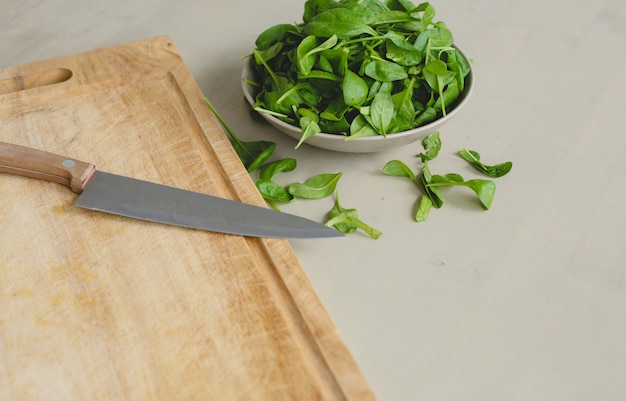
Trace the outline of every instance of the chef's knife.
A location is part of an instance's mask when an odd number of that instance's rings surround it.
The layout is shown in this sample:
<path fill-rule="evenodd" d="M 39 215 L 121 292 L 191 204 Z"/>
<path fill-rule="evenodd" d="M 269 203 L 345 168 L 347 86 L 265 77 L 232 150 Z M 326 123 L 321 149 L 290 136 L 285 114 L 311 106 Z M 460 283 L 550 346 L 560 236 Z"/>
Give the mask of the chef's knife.
<path fill-rule="evenodd" d="M 81 194 L 74 205 L 84 208 L 155 222 L 204 230 L 247 236 L 285 238 L 320 238 L 343 237 L 344 235 L 335 230 L 313 221 L 297 216 L 235 201 L 117 175 L 96 170 L 93 164 L 18 145 L 0 142 L 0 172 L 8 173 L 37 178 L 62 184 L 70 187 L 73 192 Z"/>

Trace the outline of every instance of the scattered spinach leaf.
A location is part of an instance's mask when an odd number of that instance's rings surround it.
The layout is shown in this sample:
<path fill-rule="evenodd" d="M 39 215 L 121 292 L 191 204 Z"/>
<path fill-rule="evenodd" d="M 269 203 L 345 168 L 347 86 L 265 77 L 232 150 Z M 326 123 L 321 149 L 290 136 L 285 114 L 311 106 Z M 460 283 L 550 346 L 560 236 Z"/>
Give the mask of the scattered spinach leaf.
<path fill-rule="evenodd" d="M 440 188 L 447 186 L 462 186 L 470 188 L 478 197 L 484 209 L 490 209 L 495 193 L 496 187 L 493 181 L 481 179 L 464 180 L 459 174 L 453 173 L 442 175 L 433 175 L 430 170 L 429 162 L 436 158 L 441 148 L 441 140 L 438 132 L 433 132 L 423 139 L 422 144 L 425 150 L 417 155 L 422 160 L 422 167 L 420 173 L 415 173 L 404 163 L 398 160 L 390 160 L 383 168 L 383 173 L 390 176 L 407 177 L 418 186 L 421 192 L 415 216 L 415 220 L 419 222 L 426 220 L 432 207 L 439 208 L 443 207 L 443 198 Z M 463 149 L 461 156 L 466 159 L 470 157 L 473 162 L 479 162 L 480 156 L 475 152 Z M 510 167 L 504 164 L 499 166 L 502 170 L 495 169 L 498 174 Z"/>
<path fill-rule="evenodd" d="M 279 209 L 276 202 L 282 202 L 286 203 L 294 201 L 294 196 L 289 193 L 286 188 L 269 179 L 259 179 L 256 183 L 256 187 L 262 196 L 270 205 L 273 209 L 278 211 Z"/>
<path fill-rule="evenodd" d="M 413 182 L 417 183 L 418 182 L 416 174 L 403 162 L 399 160 L 392 160 L 387 162 L 383 169 L 383 173 L 390 176 L 401 177 L 405 177 L 410 178 Z"/>
<path fill-rule="evenodd" d="M 429 134 L 422 140 L 422 144 L 424 148 L 425 152 L 418 154 L 418 157 L 424 162 L 432 160 L 438 156 L 440 150 L 442 145 L 439 132 L 436 131 Z"/>
<path fill-rule="evenodd" d="M 275 151 L 276 144 L 268 141 L 256 141 L 246 142 L 242 141 L 237 137 L 211 103 L 206 97 L 205 102 L 217 118 L 230 137 L 235 151 L 248 172 L 252 172 L 261 166 L 271 155 Z"/>
<path fill-rule="evenodd" d="M 428 161 L 424 161 L 418 185 L 424 194 L 424 195 L 428 197 L 435 208 L 441 208 L 444 202 L 443 197 L 439 188 L 430 186 L 432 179 L 433 175 L 431 174 Z"/>
<path fill-rule="evenodd" d="M 267 164 L 262 167 L 259 172 L 259 179 L 264 180 L 271 180 L 276 173 L 290 172 L 294 170 L 297 166 L 297 162 L 295 158 L 287 158 L 283 159 L 277 160 Z"/>
<path fill-rule="evenodd" d="M 486 165 L 480 161 L 480 154 L 477 152 L 472 150 L 468 150 L 464 148 L 458 153 L 462 158 L 467 161 L 478 170 L 488 176 L 494 178 L 498 178 L 503 176 L 510 172 L 512 168 L 512 162 L 509 161 L 492 166 Z"/>
<path fill-rule="evenodd" d="M 410 178 L 418 187 L 422 194 L 420 198 L 415 217 L 415 221 L 425 221 L 432 207 L 440 208 L 443 204 L 443 199 L 440 190 L 436 187 L 429 186 L 433 178 L 428 165 L 428 161 L 434 159 L 438 154 L 441 148 L 441 142 L 439 132 L 433 132 L 425 137 L 422 142 L 425 151 L 417 155 L 423 162 L 422 171 L 416 174 L 404 163 L 398 160 L 393 160 L 387 163 L 383 168 L 383 173 L 392 176 L 402 176 Z"/>
<path fill-rule="evenodd" d="M 259 178 L 256 183 L 256 186 L 263 198 L 270 204 L 272 208 L 278 211 L 279 209 L 276 202 L 290 202 L 294 200 L 294 197 L 287 190 L 287 189 L 273 181 L 272 179 L 277 173 L 288 172 L 295 170 L 297 163 L 295 158 L 285 158 L 268 163 L 261 167 L 259 171 Z"/>
<path fill-rule="evenodd" d="M 447 176 L 433 175 L 431 182 L 427 186 L 428 188 L 432 188 L 444 186 L 464 186 L 473 190 L 477 195 L 482 205 L 485 209 L 489 209 L 493 200 L 495 193 L 495 186 L 494 182 L 490 180 L 476 179 L 465 181 L 460 176 L 456 175 L 445 175 Z"/>
<path fill-rule="evenodd" d="M 433 205 L 431 199 L 425 195 L 420 196 L 420 200 L 415 217 L 416 222 L 422 222 L 426 220 Z"/>
<path fill-rule="evenodd" d="M 333 226 L 339 231 L 346 234 L 354 232 L 358 229 L 362 230 L 373 239 L 379 238 L 382 232 L 372 227 L 365 223 L 358 217 L 358 213 L 356 209 L 347 209 L 341 206 L 339 200 L 338 192 L 335 197 L 335 203 L 333 208 L 329 211 L 326 226 L 333 227 Z"/>
<path fill-rule="evenodd" d="M 421 191 L 420 200 L 415 216 L 415 221 L 425 221 L 430 209 L 434 206 L 438 208 L 442 207 L 443 201 L 440 190 L 436 187 L 430 187 L 431 175 L 425 160 L 422 170 L 419 174 L 414 173 L 404 162 L 397 160 L 390 160 L 383 168 L 383 173 L 390 176 L 403 177 L 409 178 Z"/>
<path fill-rule="evenodd" d="M 304 183 L 296 183 L 290 184 L 287 188 L 288 192 L 295 197 L 307 199 L 321 199 L 329 196 L 334 192 L 338 182 L 342 175 L 342 173 L 340 172 L 335 174 L 330 173 L 320 174 L 307 179 Z"/>

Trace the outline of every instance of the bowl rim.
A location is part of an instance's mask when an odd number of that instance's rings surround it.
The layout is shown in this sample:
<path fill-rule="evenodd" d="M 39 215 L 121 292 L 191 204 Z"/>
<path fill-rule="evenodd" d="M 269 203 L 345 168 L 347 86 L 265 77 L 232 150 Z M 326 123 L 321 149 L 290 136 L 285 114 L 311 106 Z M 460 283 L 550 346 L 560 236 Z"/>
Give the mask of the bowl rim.
<path fill-rule="evenodd" d="M 465 85 L 459 99 L 454 103 L 454 108 L 446 113 L 447 114 L 425 124 L 408 130 L 392 133 L 385 135 L 365 136 L 352 139 L 348 136 L 322 132 L 315 134 L 315 137 L 321 139 L 328 141 L 333 141 L 350 142 L 355 141 L 362 142 L 373 142 L 389 140 L 391 138 L 395 138 L 399 139 L 408 136 L 414 135 L 417 133 L 432 130 L 441 125 L 457 113 L 468 100 L 473 92 L 475 84 L 474 69 L 469 58 L 463 52 L 457 45 L 452 46 L 468 61 L 469 71 L 465 79 Z M 241 83 L 245 98 L 251 106 L 255 103 L 253 86 L 246 82 L 244 78 L 249 78 L 251 74 L 251 67 L 252 59 L 248 59 L 244 64 L 241 75 Z M 260 113 L 264 119 L 270 119 L 275 123 L 287 129 L 294 130 L 302 130 L 299 126 L 288 123 L 268 113 Z"/>

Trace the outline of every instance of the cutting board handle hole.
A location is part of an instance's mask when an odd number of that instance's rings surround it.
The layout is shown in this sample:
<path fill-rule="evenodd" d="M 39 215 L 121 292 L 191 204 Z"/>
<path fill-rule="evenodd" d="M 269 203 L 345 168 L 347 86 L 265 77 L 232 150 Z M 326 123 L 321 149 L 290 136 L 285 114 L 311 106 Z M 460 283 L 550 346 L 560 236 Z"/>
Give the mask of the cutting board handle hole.
<path fill-rule="evenodd" d="M 72 71 L 66 68 L 58 68 L 54 69 L 26 75 L 18 75 L 14 77 L 0 80 L 0 95 L 10 93 L 62 83 L 70 79 L 73 75 Z"/>

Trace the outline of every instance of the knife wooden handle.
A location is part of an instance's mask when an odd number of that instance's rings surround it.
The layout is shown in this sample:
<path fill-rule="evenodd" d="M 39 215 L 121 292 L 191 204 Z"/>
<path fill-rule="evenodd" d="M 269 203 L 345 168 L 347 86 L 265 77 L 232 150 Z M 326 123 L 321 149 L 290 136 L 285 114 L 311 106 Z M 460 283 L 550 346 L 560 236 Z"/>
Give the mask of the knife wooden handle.
<path fill-rule="evenodd" d="M 88 182 L 96 171 L 95 166 L 92 164 L 68 158 L 32 148 L 6 143 L 0 141 L 0 172 L 8 173 L 41 179 L 62 184 L 70 187 L 73 192 L 81 193 Z"/>

